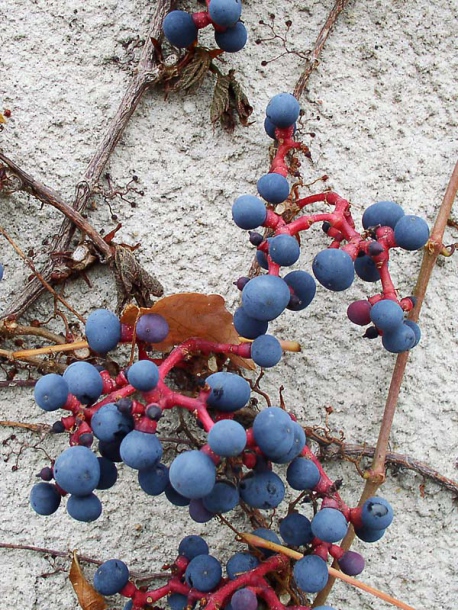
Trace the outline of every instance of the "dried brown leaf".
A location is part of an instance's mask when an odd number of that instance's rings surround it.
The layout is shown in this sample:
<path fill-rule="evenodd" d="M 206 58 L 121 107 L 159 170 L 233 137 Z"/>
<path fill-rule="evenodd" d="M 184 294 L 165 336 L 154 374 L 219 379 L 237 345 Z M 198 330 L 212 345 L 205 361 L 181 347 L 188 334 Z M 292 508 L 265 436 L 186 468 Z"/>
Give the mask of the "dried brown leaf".
<path fill-rule="evenodd" d="M 253 108 L 249 103 L 248 99 L 239 83 L 235 77 L 235 73 L 232 69 L 229 74 L 230 80 L 230 91 L 233 97 L 233 104 L 237 113 L 238 113 L 242 125 L 246 126 L 248 123 L 248 119 L 253 112 Z"/>
<path fill-rule="evenodd" d="M 229 95 L 230 80 L 229 76 L 218 73 L 217 75 L 210 112 L 210 117 L 213 124 L 222 119 L 223 115 L 229 111 L 230 105 L 230 93 Z"/>
<path fill-rule="evenodd" d="M 182 70 L 177 80 L 173 86 L 173 90 L 182 90 L 187 91 L 200 85 L 208 71 L 211 63 L 211 57 L 205 49 L 196 48 L 195 54 L 191 60 Z"/>
<path fill-rule="evenodd" d="M 72 562 L 69 574 L 69 578 L 77 596 L 79 604 L 83 610 L 104 610 L 108 607 L 103 596 L 98 593 L 86 579 L 81 569 L 78 559 L 76 551 L 73 551 L 72 558 Z"/>
<path fill-rule="evenodd" d="M 158 280 L 143 269 L 130 249 L 121 245 L 115 245 L 114 249 L 113 270 L 115 278 L 117 293 L 117 311 L 120 311 L 128 300 L 134 297 L 140 306 L 149 306 L 152 302 L 151 295 L 158 296 L 162 296 L 163 292 L 163 288 Z"/>
<path fill-rule="evenodd" d="M 167 320 L 170 330 L 166 340 L 154 346 L 157 351 L 164 352 L 192 337 L 198 337 L 205 340 L 221 343 L 240 344 L 238 335 L 233 325 L 233 315 L 226 309 L 224 298 L 218 294 L 206 295 L 198 293 L 182 293 L 172 295 L 159 300 L 150 308 L 139 308 L 132 305 L 127 306 L 121 316 L 121 322 L 125 324 L 134 325 L 139 316 L 148 313 L 160 314 Z M 255 368 L 252 362 L 231 354 L 230 358 L 235 365 L 253 370 Z"/>

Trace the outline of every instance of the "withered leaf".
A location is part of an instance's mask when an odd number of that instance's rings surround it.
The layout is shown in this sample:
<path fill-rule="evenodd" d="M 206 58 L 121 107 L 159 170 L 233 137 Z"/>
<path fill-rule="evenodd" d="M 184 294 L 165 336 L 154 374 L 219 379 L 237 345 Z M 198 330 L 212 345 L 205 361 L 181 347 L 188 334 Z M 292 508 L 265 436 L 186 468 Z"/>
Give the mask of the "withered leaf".
<path fill-rule="evenodd" d="M 213 124 L 222 119 L 222 116 L 229 111 L 230 103 L 229 94 L 230 76 L 219 73 L 217 75 L 210 112 L 210 117 Z"/>
<path fill-rule="evenodd" d="M 235 115 L 238 115 L 241 123 L 246 126 L 253 109 L 250 104 L 240 85 L 236 79 L 234 70 L 230 70 L 227 76 L 217 71 L 217 78 L 215 86 L 210 115 L 212 124 L 220 120 L 224 128 L 229 131 L 233 131 L 235 127 Z"/>
<path fill-rule="evenodd" d="M 219 343 L 239 344 L 240 340 L 232 322 L 233 318 L 231 313 L 226 309 L 224 298 L 218 294 L 206 295 L 198 293 L 183 293 L 172 295 L 159 300 L 150 308 L 138 308 L 132 305 L 126 307 L 121 317 L 121 322 L 125 324 L 134 325 L 138 317 L 146 313 L 153 313 L 162 315 L 168 322 L 170 331 L 167 337 L 163 342 L 154 345 L 156 350 L 164 352 L 190 338 L 195 337 Z M 238 366 L 252 370 L 255 368 L 252 362 L 234 355 L 229 355 L 232 362 Z"/>
<path fill-rule="evenodd" d="M 208 71 L 211 63 L 211 56 L 207 50 L 196 47 L 194 55 L 187 65 L 180 71 L 180 74 L 173 86 L 173 90 L 182 90 L 187 91 L 200 85 Z"/>
<path fill-rule="evenodd" d="M 239 116 L 241 124 L 245 126 L 248 124 L 248 117 L 252 114 L 253 110 L 252 106 L 249 103 L 249 101 L 243 90 L 241 86 L 235 77 L 235 71 L 231 70 L 229 73 L 230 81 L 230 91 L 233 97 L 235 109 Z"/>
<path fill-rule="evenodd" d="M 128 300 L 134 297 L 139 305 L 145 307 L 149 307 L 152 303 L 151 295 L 156 296 L 162 296 L 163 292 L 163 288 L 159 281 L 144 270 L 136 259 L 132 251 L 126 247 L 119 245 L 115 245 L 114 250 L 113 269 L 115 277 L 117 296 L 117 312 L 120 312 Z"/>
<path fill-rule="evenodd" d="M 79 604 L 83 610 L 104 610 L 108 607 L 103 596 L 98 593 L 86 579 L 81 569 L 78 559 L 76 551 L 73 551 L 72 558 L 72 562 L 69 574 L 69 578 L 77 596 Z"/>

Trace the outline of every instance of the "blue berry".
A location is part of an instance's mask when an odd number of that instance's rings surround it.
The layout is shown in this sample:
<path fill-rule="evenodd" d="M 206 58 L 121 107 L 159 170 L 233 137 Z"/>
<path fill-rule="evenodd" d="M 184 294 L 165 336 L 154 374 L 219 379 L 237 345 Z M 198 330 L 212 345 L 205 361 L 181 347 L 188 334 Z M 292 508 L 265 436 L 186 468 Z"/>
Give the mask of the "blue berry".
<path fill-rule="evenodd" d="M 222 27 L 234 27 L 240 18 L 242 10 L 242 5 L 240 0 L 211 0 L 208 7 L 209 15 L 213 22 Z"/>
<path fill-rule="evenodd" d="M 206 378 L 206 382 L 212 390 L 207 398 L 207 404 L 212 407 L 220 411 L 229 412 L 234 412 L 244 407 L 250 398 L 251 390 L 249 383 L 242 377 L 233 373 L 225 372 L 217 372 Z"/>
<path fill-rule="evenodd" d="M 274 367 L 282 358 L 283 352 L 280 342 L 274 336 L 263 334 L 254 340 L 251 346 L 251 357 L 256 364 L 264 368 Z"/>
<path fill-rule="evenodd" d="M 239 575 L 255 568 L 260 564 L 259 560 L 255 556 L 248 553 L 238 552 L 231 556 L 226 565 L 226 571 L 228 576 L 231 580 L 235 580 Z"/>
<path fill-rule="evenodd" d="M 271 471 L 256 473 L 249 473 L 240 481 L 239 486 L 240 497 L 245 503 L 254 508 L 267 509 L 276 508 L 283 500 L 285 493 L 285 487 L 280 477 L 275 473 Z"/>
<path fill-rule="evenodd" d="M 242 292 L 242 305 L 247 315 L 260 320 L 269 321 L 274 319 L 282 313 L 290 301 L 290 292 L 287 284 L 281 278 L 271 275 L 256 276 L 247 283 Z"/>
<path fill-rule="evenodd" d="M 311 526 L 313 534 L 325 542 L 336 542 L 342 539 L 346 535 L 348 528 L 348 523 L 343 514 L 339 510 L 331 508 L 322 508 L 314 517 L 311 523 Z"/>
<path fill-rule="evenodd" d="M 198 34 L 198 30 L 190 14 L 184 11 L 178 10 L 174 10 L 167 14 L 163 22 L 163 27 L 164 35 L 171 44 L 179 48 L 189 47 L 197 38 Z"/>
<path fill-rule="evenodd" d="M 149 360 L 139 360 L 129 367 L 127 374 L 128 381 L 134 388 L 142 392 L 148 392 L 155 388 L 159 381 L 160 376 L 159 374 L 159 370 L 156 364 Z"/>
<path fill-rule="evenodd" d="M 257 197 L 250 195 L 242 195 L 236 199 L 232 207 L 232 216 L 235 223 L 238 227 L 247 230 L 254 229 L 263 224 L 266 218 L 267 212 L 265 204 Z"/>
<path fill-rule="evenodd" d="M 40 378 L 37 382 L 34 389 L 34 397 L 39 407 L 46 411 L 54 411 L 65 406 L 69 392 L 68 384 L 62 376 L 52 373 Z"/>
<path fill-rule="evenodd" d="M 253 423 L 253 433 L 255 441 L 265 456 L 269 459 L 273 459 L 281 457 L 291 450 L 295 439 L 293 422 L 290 416 L 282 409 L 278 407 L 268 407 L 259 413 L 256 417 Z"/>
<path fill-rule="evenodd" d="M 406 215 L 399 219 L 394 228 L 394 237 L 397 245 L 406 250 L 411 251 L 417 250 L 423 247 L 429 239 L 429 228 L 426 222 L 420 217 L 413 215 Z"/>
<path fill-rule="evenodd" d="M 304 309 L 312 302 L 316 292 L 316 283 L 312 276 L 307 272 L 300 270 L 296 270 L 287 274 L 283 279 L 292 291 L 287 308 L 294 311 L 299 311 Z"/>
<path fill-rule="evenodd" d="M 244 450 L 247 441 L 245 429 L 241 424 L 233 420 L 226 419 L 218 421 L 213 426 L 208 434 L 208 443 L 213 452 L 222 457 L 233 457 L 238 455 Z"/>
<path fill-rule="evenodd" d="M 386 529 L 391 523 L 393 519 L 393 510 L 389 502 L 383 498 L 375 496 L 368 499 L 362 506 L 361 518 L 363 523 L 363 528 L 379 530 Z"/>
<path fill-rule="evenodd" d="M 209 549 L 208 545 L 204 539 L 200 536 L 196 535 L 188 535 L 183 538 L 179 543 L 178 554 L 184 556 L 190 561 L 195 557 L 199 555 L 209 554 Z"/>
<path fill-rule="evenodd" d="M 203 506 L 210 512 L 214 514 L 227 513 L 238 505 L 240 497 L 237 489 L 233 483 L 226 481 L 217 481 L 211 492 L 202 498 Z"/>
<path fill-rule="evenodd" d="M 382 201 L 375 203 L 368 207 L 363 214 L 362 221 L 364 229 L 377 226 L 377 225 L 388 226 L 394 229 L 396 224 L 400 218 L 404 216 L 404 211 L 400 205 L 391 201 Z"/>
<path fill-rule="evenodd" d="M 116 440 L 124 438 L 134 427 L 134 423 L 132 417 L 126 415 L 120 412 L 115 403 L 108 403 L 99 408 L 91 419 L 91 427 L 94 434 L 98 439 L 107 442 L 112 442 Z"/>
<path fill-rule="evenodd" d="M 179 494 L 190 499 L 197 498 L 201 498 L 209 494 L 212 490 L 215 484 L 216 476 L 216 469 L 214 464 L 210 458 L 202 452 L 197 450 L 191 450 L 180 454 L 174 459 L 170 467 L 169 474 L 171 484 Z"/>
<path fill-rule="evenodd" d="M 321 591 L 325 586 L 328 580 L 328 570 L 326 562 L 320 557 L 316 555 L 308 555 L 297 561 L 294 567 L 293 572 L 294 579 L 299 589 L 308 593 L 315 593 Z"/>
<path fill-rule="evenodd" d="M 94 577 L 94 588 L 101 594 L 107 596 L 113 595 L 120 592 L 126 585 L 129 579 L 129 571 L 124 562 L 116 559 L 112 559 L 103 563 L 96 571 Z"/>
<path fill-rule="evenodd" d="M 300 546 L 310 543 L 313 540 L 314 536 L 311 529 L 311 523 L 305 516 L 298 513 L 294 512 L 289 514 L 281 521 L 279 529 L 281 536 L 287 545 Z"/>
<path fill-rule="evenodd" d="M 199 591 L 206 592 L 213 590 L 220 582 L 222 575 L 222 568 L 220 562 L 214 557 L 211 555 L 205 554 L 196 556 L 189 562 L 184 575 L 187 584 Z"/>
<path fill-rule="evenodd" d="M 377 328 L 383 332 L 392 332 L 402 325 L 404 317 L 404 313 L 400 305 L 399 305 L 394 301 L 388 299 L 384 299 L 379 301 L 373 305 L 370 311 L 370 316 L 371 320 Z"/>
<path fill-rule="evenodd" d="M 54 484 L 44 482 L 40 482 L 32 487 L 30 495 L 30 503 L 35 512 L 41 515 L 52 515 L 58 508 L 61 501 L 61 496 Z"/>
<path fill-rule="evenodd" d="M 380 280 L 380 274 L 376 264 L 371 257 L 367 255 L 363 255 L 356 258 L 354 262 L 354 266 L 356 274 L 364 281 L 369 282 L 375 282 Z"/>
<path fill-rule="evenodd" d="M 116 347 L 121 338 L 121 324 L 119 318 L 112 312 L 106 309 L 99 309 L 94 311 L 88 316 L 85 327 L 85 332 L 87 340 L 91 349 L 99 353 L 104 354 Z"/>
<path fill-rule="evenodd" d="M 67 512 L 73 519 L 84 522 L 92 522 L 99 518 L 102 512 L 102 506 L 100 500 L 94 493 L 82 496 L 76 495 L 71 495 L 68 500 L 67 505 Z"/>
<path fill-rule="evenodd" d="M 293 489 L 297 490 L 314 489 L 319 482 L 321 477 L 319 469 L 312 460 L 301 457 L 296 457 L 290 464 L 288 467 L 286 477 L 288 483 Z"/>
<path fill-rule="evenodd" d="M 219 48 L 228 53 L 234 53 L 243 49 L 247 41 L 247 31 L 243 23 L 239 21 L 232 27 L 227 28 L 224 32 L 219 32 L 215 31 L 215 41 Z"/>
<path fill-rule="evenodd" d="M 56 460 L 54 466 L 54 477 L 58 485 L 63 489 L 69 493 L 83 496 L 92 492 L 96 487 L 100 478 L 100 466 L 96 456 L 89 448 L 81 446 L 73 446 L 65 450 Z"/>
<path fill-rule="evenodd" d="M 247 315 L 243 307 L 239 307 L 234 314 L 233 320 L 234 326 L 238 334 L 243 337 L 249 339 L 254 339 L 257 337 L 266 333 L 268 329 L 268 322 L 263 320 L 258 320 Z"/>
<path fill-rule="evenodd" d="M 162 456 L 162 446 L 156 435 L 136 430 L 132 430 L 123 439 L 120 446 L 120 455 L 125 464 L 136 470 L 143 470 L 155 466 L 160 460 Z"/>
<path fill-rule="evenodd" d="M 354 276 L 354 266 L 353 261 L 349 254 L 343 250 L 334 248 L 329 248 L 318 253 L 315 257 L 312 266 L 313 272 L 318 281 L 326 288 L 333 291 L 343 291 L 350 287 L 353 282 Z"/>
<path fill-rule="evenodd" d="M 417 336 L 415 330 L 409 325 L 404 323 L 389 332 L 385 332 L 382 337 L 382 346 L 388 351 L 392 353 L 400 353 L 412 349 L 417 343 Z"/>
<path fill-rule="evenodd" d="M 298 241 L 292 236 L 285 234 L 281 234 L 272 238 L 269 242 L 269 254 L 274 262 L 281 266 L 291 266 L 299 259 L 300 253 L 300 249 Z"/>
<path fill-rule="evenodd" d="M 117 468 L 114 463 L 110 460 L 104 457 L 98 457 L 97 459 L 99 463 L 100 469 L 100 477 L 96 489 L 105 490 L 113 487 L 117 480 L 118 474 Z"/>
<path fill-rule="evenodd" d="M 139 471 L 138 474 L 138 478 L 139 484 L 143 491 L 149 495 L 157 496 L 164 492 L 169 483 L 169 476 L 168 467 L 161 463 L 158 463 L 153 466 Z"/>
<path fill-rule="evenodd" d="M 102 393 L 103 389 L 103 381 L 98 370 L 92 365 L 84 361 L 80 361 L 72 364 L 66 369 L 63 375 L 64 380 L 67 382 L 69 391 L 72 394 L 83 404 L 90 404 L 96 401 Z"/>
<path fill-rule="evenodd" d="M 281 93 L 273 97 L 269 102 L 266 109 L 266 115 L 275 126 L 279 128 L 285 128 L 294 124 L 299 116 L 300 110 L 300 106 L 296 98 L 292 94 L 286 93 Z"/>
<path fill-rule="evenodd" d="M 290 189 L 288 181 L 284 176 L 274 172 L 263 175 L 257 182 L 257 189 L 262 198 L 268 202 L 274 204 L 282 203 L 289 195 Z"/>

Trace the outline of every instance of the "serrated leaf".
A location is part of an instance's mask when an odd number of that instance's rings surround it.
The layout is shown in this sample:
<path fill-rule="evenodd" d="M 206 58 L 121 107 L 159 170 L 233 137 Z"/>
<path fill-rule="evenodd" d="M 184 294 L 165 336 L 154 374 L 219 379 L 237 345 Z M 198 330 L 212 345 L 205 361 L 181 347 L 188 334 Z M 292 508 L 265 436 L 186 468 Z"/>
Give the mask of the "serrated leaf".
<path fill-rule="evenodd" d="M 208 71 L 211 63 L 211 57 L 207 51 L 203 49 L 197 48 L 195 54 L 188 64 L 182 69 L 178 78 L 173 87 L 174 90 L 182 90 L 187 91 L 201 83 Z"/>
<path fill-rule="evenodd" d="M 230 76 L 221 74 L 217 74 L 217 79 L 215 85 L 211 107 L 210 112 L 210 117 L 213 124 L 222 119 L 223 114 L 229 112 L 230 102 L 230 95 L 229 91 L 230 83 Z"/>
<path fill-rule="evenodd" d="M 69 578 L 77 596 L 79 604 L 83 610 L 106 610 L 107 606 L 106 602 L 103 596 L 96 591 L 86 579 L 81 569 L 78 559 L 76 551 L 73 551 L 72 558 L 72 562 L 69 574 Z"/>
<path fill-rule="evenodd" d="M 247 97 L 238 81 L 236 80 L 234 71 L 231 70 L 229 74 L 230 80 L 230 92 L 233 96 L 233 100 L 235 109 L 239 116 L 241 122 L 245 127 L 248 123 L 248 117 L 252 114 L 253 110 L 252 106 L 250 105 Z"/>

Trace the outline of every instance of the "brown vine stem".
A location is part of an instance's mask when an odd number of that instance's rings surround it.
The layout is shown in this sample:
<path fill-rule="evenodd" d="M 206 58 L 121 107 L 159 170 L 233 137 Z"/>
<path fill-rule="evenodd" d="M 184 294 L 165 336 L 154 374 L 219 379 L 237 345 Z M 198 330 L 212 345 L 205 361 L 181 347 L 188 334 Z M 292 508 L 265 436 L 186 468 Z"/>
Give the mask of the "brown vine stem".
<path fill-rule="evenodd" d="M 0 151 L 0 161 L 7 166 L 20 178 L 22 185 L 22 189 L 28 192 L 40 201 L 57 209 L 61 212 L 78 228 L 89 237 L 99 251 L 108 260 L 111 258 L 112 254 L 109 246 L 87 220 L 75 209 L 67 204 L 56 191 L 36 180 Z"/>
<path fill-rule="evenodd" d="M 398 355 L 392 376 L 372 465 L 366 474 L 367 480 L 359 502 L 360 506 L 370 497 L 376 494 L 378 489 L 385 479 L 385 467 L 388 450 L 388 444 L 401 386 L 408 359 L 409 352 L 405 352 Z M 424 249 L 423 259 L 414 292 L 418 302 L 411 313 L 411 319 L 417 322 L 424 299 L 429 281 L 439 255 L 443 248 L 443 236 L 458 190 L 458 161 L 452 173 L 429 240 Z M 335 582 L 335 578 L 330 576 L 327 585 L 317 596 L 313 605 L 318 606 L 324 604 Z M 352 527 L 340 545 L 343 549 L 348 550 L 356 536 Z"/>
<path fill-rule="evenodd" d="M 53 296 L 78 318 L 85 325 L 85 320 L 62 296 L 58 294 L 44 277 L 37 270 L 33 263 L 24 253 L 7 233 L 0 225 L 0 232 L 10 244 L 17 253 L 31 269 L 34 274 L 34 278 L 39 282 L 43 290 L 46 289 L 53 294 Z"/>
<path fill-rule="evenodd" d="M 10 543 L 0 542 L 0 548 L 15 550 L 29 551 L 54 557 L 68 558 L 70 561 L 72 552 L 70 551 L 60 551 L 47 548 L 28 545 Z M 170 578 L 170 574 L 162 572 L 160 573 L 145 574 L 134 572 L 129 572 L 133 578 L 143 580 L 141 581 L 152 580 L 162 578 Z M 102 564 L 104 560 L 95 559 L 85 555 L 78 554 L 78 560 L 84 563 L 91 564 L 98 566 Z"/>
<path fill-rule="evenodd" d="M 19 422 L 12 421 L 6 420 L 0 420 L 0 426 L 5 427 L 9 427 L 25 429 L 34 432 L 42 434 L 43 433 L 48 433 L 52 427 L 46 424 L 35 424 Z"/>
<path fill-rule="evenodd" d="M 62 344 L 66 343 L 66 339 L 61 335 L 52 332 L 45 328 L 37 326 L 28 326 L 20 325 L 14 321 L 10 321 L 0 321 L 0 337 L 11 338 L 19 336 L 36 336 L 56 344 Z"/>
<path fill-rule="evenodd" d="M 321 450 L 319 455 L 320 459 L 329 460 L 343 460 L 347 459 L 354 462 L 362 458 L 374 458 L 376 450 L 374 447 L 344 442 L 337 439 L 328 439 L 314 432 L 312 428 L 304 427 L 307 439 L 317 442 L 320 446 Z M 387 452 L 384 464 L 393 466 L 402 469 L 411 470 L 441 486 L 455 494 L 458 495 L 458 482 L 452 479 L 446 477 L 440 473 L 430 465 L 415 459 L 408 455 L 402 454 L 395 452 Z"/>
<path fill-rule="evenodd" d="M 73 236 L 76 219 L 81 229 L 81 215 L 94 191 L 108 161 L 136 108 L 146 90 L 160 80 L 160 72 L 157 68 L 152 39 L 160 39 L 162 21 L 174 4 L 174 0 L 158 0 L 145 41 L 140 59 L 131 81 L 119 105 L 117 112 L 111 121 L 103 138 L 96 150 L 87 168 L 83 177 L 78 184 L 77 193 L 71 208 L 80 215 L 68 214 L 68 205 L 61 206 L 61 210 L 66 216 L 57 236 L 53 241 L 52 250 L 58 253 L 68 251 Z M 2 313 L 2 318 L 22 315 L 25 311 L 43 292 L 45 288 L 36 276 L 28 282 L 21 295 Z M 41 201 L 52 205 L 63 201 L 59 198 L 55 199 L 54 191 L 48 192 L 48 188 L 33 180 L 35 190 L 32 194 L 42 196 Z M 52 272 L 56 265 L 62 264 L 58 257 L 53 257 L 41 271 L 41 275 L 49 284 Z M 102 248 L 103 255 L 108 256 L 107 245 L 96 231 L 91 238 L 98 234 L 96 246 Z M 13 164 L 16 169 L 11 168 L 14 173 L 18 170 L 17 166 Z M 1 158 L 6 164 L 6 156 Z"/>
<path fill-rule="evenodd" d="M 298 100 L 302 95 L 310 77 L 310 76 L 319 64 L 319 58 L 329 35 L 338 17 L 349 2 L 349 0 L 337 0 L 335 3 L 328 16 L 325 23 L 319 33 L 314 46 L 306 62 L 304 69 L 297 82 L 294 89 L 293 94 Z"/>

